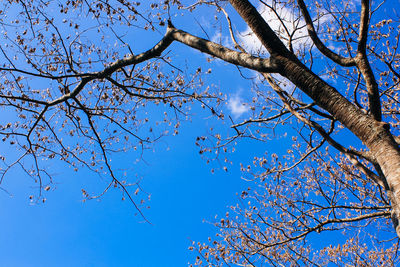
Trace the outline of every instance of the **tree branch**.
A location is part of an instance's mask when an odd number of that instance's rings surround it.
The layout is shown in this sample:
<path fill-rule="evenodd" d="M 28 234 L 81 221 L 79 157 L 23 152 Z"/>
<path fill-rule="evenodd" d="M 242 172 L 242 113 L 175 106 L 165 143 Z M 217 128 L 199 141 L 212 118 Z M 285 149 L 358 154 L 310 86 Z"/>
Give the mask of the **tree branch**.
<path fill-rule="evenodd" d="M 368 34 L 369 18 L 370 5 L 369 0 L 362 0 L 361 10 L 360 27 L 359 37 L 357 51 L 356 62 L 357 66 L 362 74 L 366 83 L 367 93 L 368 91 L 369 108 L 371 113 L 376 120 L 381 121 L 382 119 L 382 114 L 380 98 L 379 89 L 373 72 L 368 59 L 366 52 L 366 46 Z"/>
<path fill-rule="evenodd" d="M 299 8 L 305 20 L 307 27 L 307 28 L 309 35 L 313 42 L 321 53 L 339 65 L 348 67 L 351 66 L 355 66 L 355 62 L 354 58 L 349 58 L 343 57 L 329 49 L 320 39 L 317 34 L 310 15 L 306 6 L 303 0 L 297 0 Z"/>
<path fill-rule="evenodd" d="M 247 53 L 239 52 L 230 49 L 218 44 L 202 38 L 194 36 L 184 31 L 173 28 L 171 23 L 168 28 L 171 30 L 171 37 L 175 40 L 191 47 L 202 52 L 218 58 L 230 63 L 261 72 L 271 73 L 278 72 L 279 70 L 272 57 L 270 59 L 266 59 L 258 57 L 253 56 Z"/>
<path fill-rule="evenodd" d="M 279 55 L 289 57 L 293 57 L 293 55 L 286 47 L 283 43 L 278 37 L 268 24 L 262 17 L 255 7 L 247 0 L 228 0 L 231 4 L 239 14 L 246 22 L 259 39 L 263 45 L 268 51 L 272 55 L 270 56 Z"/>
<path fill-rule="evenodd" d="M 317 131 L 323 138 L 327 140 L 328 143 L 346 156 L 354 166 L 358 168 L 362 173 L 371 179 L 377 184 L 381 186 L 386 189 L 388 188 L 387 182 L 373 172 L 365 166 L 356 158 L 354 154 L 351 153 L 351 150 L 347 149 L 334 140 L 330 135 L 330 134 L 325 131 L 322 126 L 315 122 L 311 120 L 305 118 L 296 110 L 289 105 L 285 100 L 283 96 L 282 92 L 284 92 L 276 83 L 272 77 L 272 76 L 268 74 L 264 74 L 264 76 L 268 82 L 284 103 L 285 107 L 297 118 Z M 361 154 L 363 158 L 367 159 L 369 158 Z"/>

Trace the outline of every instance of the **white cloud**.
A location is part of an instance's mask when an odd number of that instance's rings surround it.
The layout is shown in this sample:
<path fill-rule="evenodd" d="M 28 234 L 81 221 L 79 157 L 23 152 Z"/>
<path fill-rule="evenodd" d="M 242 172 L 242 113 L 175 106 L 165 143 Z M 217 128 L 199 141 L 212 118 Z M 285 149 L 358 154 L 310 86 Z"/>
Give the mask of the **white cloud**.
<path fill-rule="evenodd" d="M 307 30 L 305 26 L 305 20 L 298 16 L 298 12 L 296 12 L 291 8 L 284 6 L 281 4 L 275 4 L 276 13 L 269 8 L 264 5 L 259 6 L 258 10 L 262 16 L 271 28 L 276 32 L 280 33 L 282 41 L 287 45 L 288 35 L 285 29 L 285 27 L 290 34 L 294 33 L 292 42 L 294 51 L 302 47 L 311 45 L 311 40 L 309 39 Z M 242 36 L 240 39 L 249 50 L 255 53 L 262 52 L 266 52 L 261 43 L 248 26 L 247 29 L 239 34 Z M 268 1 L 270 2 L 272 7 L 272 1 Z"/>
<path fill-rule="evenodd" d="M 237 118 L 241 116 L 242 114 L 246 113 L 249 109 L 249 108 L 245 103 L 244 104 L 242 99 L 238 94 L 234 94 L 236 95 L 231 96 L 228 101 L 227 106 L 230 111 L 235 118 Z"/>
<path fill-rule="evenodd" d="M 231 40 L 228 36 L 224 36 L 220 33 L 222 32 L 217 32 L 212 36 L 211 41 L 222 45 L 226 47 L 230 47 L 234 45 L 233 44 Z"/>

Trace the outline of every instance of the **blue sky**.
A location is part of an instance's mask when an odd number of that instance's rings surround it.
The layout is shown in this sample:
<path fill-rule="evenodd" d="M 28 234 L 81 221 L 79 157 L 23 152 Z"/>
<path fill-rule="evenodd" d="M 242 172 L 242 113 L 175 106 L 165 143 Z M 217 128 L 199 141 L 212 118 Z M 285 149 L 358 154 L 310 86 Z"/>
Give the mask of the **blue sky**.
<path fill-rule="evenodd" d="M 204 111 L 197 105 L 190 111 L 192 115 L 191 121 L 182 122 L 179 136 L 167 136 L 153 146 L 153 151 L 146 151 L 143 160 L 136 163 L 137 153 L 123 153 L 112 157 L 114 169 L 127 169 L 128 175 L 141 178 L 141 187 L 152 196 L 146 203 L 151 209 L 141 209 L 151 224 L 144 222 L 135 209 L 128 201 L 121 201 L 122 196 L 120 190 L 112 190 L 100 199 L 83 202 L 81 188 L 93 193 L 99 193 L 107 185 L 107 181 L 84 169 L 77 172 L 54 160 L 48 163 L 55 180 L 49 191 L 45 193 L 46 203 L 31 202 L 28 196 L 37 194 L 37 184 L 16 169 L 9 173 L 2 186 L 8 193 L 0 191 L 0 266 L 185 266 L 194 260 L 196 255 L 187 249 L 193 241 L 206 242 L 208 237 L 215 235 L 216 229 L 209 222 L 213 222 L 216 215 L 224 215 L 228 206 L 236 203 L 237 195 L 250 184 L 241 179 L 239 162 L 250 162 L 253 157 L 274 146 L 275 140 L 263 145 L 250 141 L 242 141 L 230 158 L 233 162 L 227 172 L 221 170 L 219 164 L 215 162 L 208 165 L 199 153 L 199 149 L 195 144 L 196 137 L 208 134 L 211 127 L 221 130 L 223 134 L 233 131 L 219 121 L 210 119 L 211 115 L 209 110 Z M 232 118 L 237 119 L 248 109 L 242 107 L 240 102 L 243 97 L 250 97 L 249 91 L 250 82 L 232 79 L 238 76 L 237 69 L 220 61 L 211 63 L 206 63 L 206 57 L 179 44 L 173 44 L 172 49 L 174 62 L 190 68 L 200 64 L 207 68 L 212 68 L 213 75 L 208 82 L 213 83 L 222 91 L 233 97 L 231 104 Z M 139 39 L 135 36 L 128 38 L 134 45 L 135 52 L 140 52 L 150 47 L 162 36 L 158 33 L 150 32 L 141 34 Z M 186 18 L 176 18 L 177 26 L 184 25 Z M 192 31 L 198 34 L 202 30 L 197 27 Z M 229 107 L 225 105 L 224 109 L 229 112 Z M 195 60 L 188 63 L 189 58 Z M 215 173 L 210 172 L 216 167 Z"/>
<path fill-rule="evenodd" d="M 237 202 L 237 194 L 252 184 L 241 179 L 240 162 L 246 164 L 251 163 L 253 157 L 262 155 L 265 151 L 278 152 L 285 151 L 285 143 L 279 138 L 262 143 L 244 139 L 236 146 L 236 152 L 229 155 L 232 165 L 228 165 L 228 172 L 222 171 L 217 161 L 207 165 L 205 160 L 199 153 L 199 149 L 195 144 L 196 137 L 208 134 L 211 126 L 226 135 L 234 131 L 225 124 L 211 118 L 209 111 L 203 110 L 197 104 L 191 111 L 191 121 L 183 121 L 178 136 L 166 136 L 152 147 L 152 151 L 145 151 L 143 161 L 135 162 L 139 154 L 132 152 L 119 154 L 113 157 L 113 168 L 118 169 L 127 169 L 129 175 L 141 178 L 141 187 L 152 197 L 145 203 L 151 207 L 141 209 L 150 223 L 145 223 L 131 203 L 121 200 L 122 196 L 120 190 L 111 190 L 100 199 L 83 202 L 81 189 L 84 188 L 91 192 L 100 192 L 108 183 L 87 170 L 82 169 L 77 173 L 55 160 L 49 164 L 56 180 L 44 197 L 48 200 L 44 203 L 31 202 L 28 197 L 37 192 L 37 184 L 18 171 L 10 172 L 2 185 L 9 193 L 0 191 L 0 266 L 185 266 L 194 260 L 196 255 L 187 249 L 193 241 L 206 242 L 209 236 L 214 236 L 217 230 L 209 223 L 214 221 L 216 215 L 223 216 L 230 206 Z M 236 120 L 249 115 L 247 108 L 241 105 L 242 99 L 251 99 L 250 83 L 241 78 L 236 68 L 219 61 L 207 63 L 205 56 L 180 44 L 173 44 L 171 55 L 173 62 L 180 66 L 186 66 L 190 69 L 202 64 L 203 69 L 212 68 L 212 76 L 206 80 L 208 84 L 212 84 L 229 97 L 223 109 Z M 156 32 L 141 33 L 128 35 L 127 41 L 132 43 L 136 53 L 140 52 L 152 46 L 163 35 Z M 176 17 L 173 21 L 177 27 L 202 36 L 202 30 L 191 17 Z M 207 14 L 200 12 L 197 20 L 212 33 L 215 30 Z M 241 25 L 240 32 L 246 32 L 246 25 Z M 210 171 L 216 167 L 215 174 Z M 281 135 L 278 128 L 277 136 Z"/>
<path fill-rule="evenodd" d="M 55 189 L 46 194 L 47 200 L 44 204 L 30 203 L 28 197 L 34 185 L 24 176 L 15 172 L 9 176 L 4 186 L 13 196 L 1 192 L 0 197 L 1 229 L 0 236 L 0 266 L 185 266 L 194 259 L 195 255 L 187 250 L 192 241 L 206 241 L 208 236 L 214 236 L 216 229 L 204 220 L 212 222 L 216 214 L 223 215 L 227 210 L 228 206 L 236 203 L 236 193 L 246 188 L 248 183 L 240 179 L 238 160 L 251 157 L 254 153 L 262 153 L 264 148 L 251 142 L 243 142 L 232 157 L 235 165 L 226 172 L 220 170 L 212 174 L 210 168 L 200 156 L 194 143 L 198 132 L 208 131 L 204 119 L 200 118 L 183 125 L 180 136 L 165 138 L 162 144 L 156 145 L 155 151 L 145 156 L 147 164 L 138 163 L 136 169 L 143 178 L 141 187 L 151 194 L 150 209 L 142 210 L 151 224 L 144 223 L 140 216 L 133 216 L 136 211 L 128 201 L 122 201 L 119 190 L 111 191 L 98 201 L 94 200 L 82 202 L 81 188 L 90 185 L 100 188 L 98 178 L 84 170 L 76 173 L 69 169 L 60 167 Z M 131 154 L 121 156 L 120 166 L 132 164 Z M 170 148 L 167 152 L 166 143 Z"/>

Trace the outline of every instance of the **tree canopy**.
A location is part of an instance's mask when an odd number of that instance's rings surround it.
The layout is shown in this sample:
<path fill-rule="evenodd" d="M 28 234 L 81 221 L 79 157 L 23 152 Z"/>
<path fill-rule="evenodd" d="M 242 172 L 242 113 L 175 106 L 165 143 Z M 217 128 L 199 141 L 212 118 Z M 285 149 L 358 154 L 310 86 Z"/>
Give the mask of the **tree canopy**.
<path fill-rule="evenodd" d="M 166 135 L 178 135 L 180 125 L 200 112 L 191 112 L 202 108 L 210 119 L 218 121 L 222 127 L 199 134 L 195 141 L 205 162 L 220 165 L 222 170 L 228 170 L 230 159 L 236 145 L 244 139 L 250 139 L 266 146 L 265 153 L 240 165 L 245 180 L 249 180 L 249 188 L 240 193 L 239 202 L 215 223 L 218 234 L 206 243 L 196 241 L 190 249 L 199 254 L 192 264 L 208 266 L 232 265 L 249 266 L 353 264 L 368 266 L 397 264 L 400 209 L 399 91 L 400 73 L 399 39 L 400 19 L 394 6 L 399 1 L 275 1 L 222 0 L 200 1 L 64 1 L 9 0 L 1 2 L 0 23 L 2 28 L 0 105 L 3 113 L 0 128 L 4 149 L 1 153 L 1 184 L 8 176 L 10 171 L 18 168 L 37 182 L 39 190 L 33 198 L 39 202 L 57 178 L 48 171 L 49 165 L 43 161 L 57 162 L 61 160 L 75 170 L 85 168 L 110 181 L 101 193 L 95 194 L 82 190 L 86 199 L 99 198 L 112 188 L 117 188 L 135 207 L 142 218 L 147 219 L 137 194 L 143 191 L 137 181 L 113 167 L 112 160 L 119 153 L 136 151 L 135 156 L 140 161 L 142 152 L 154 146 Z M 212 82 L 224 79 L 246 79 L 250 87 L 245 90 L 247 102 L 243 106 L 233 94 Z M 282 140 L 284 151 L 268 151 L 267 143 L 276 138 Z M 213 69 L 227 68 L 235 65 L 235 70 L 226 71 L 226 77 L 213 77 Z M 321 245 L 316 241 L 322 237 L 331 241 Z M 339 241 L 331 236 L 336 233 L 344 234 Z"/>

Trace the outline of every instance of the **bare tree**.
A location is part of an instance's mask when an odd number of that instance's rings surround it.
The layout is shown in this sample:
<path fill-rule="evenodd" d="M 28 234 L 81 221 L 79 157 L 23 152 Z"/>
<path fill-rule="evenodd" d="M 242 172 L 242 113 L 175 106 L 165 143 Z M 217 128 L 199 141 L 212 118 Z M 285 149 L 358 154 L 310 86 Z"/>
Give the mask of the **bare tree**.
<path fill-rule="evenodd" d="M 397 141 L 399 100 L 399 19 L 394 12 L 387 11 L 385 19 L 379 16 L 383 4 L 362 0 L 358 3 L 346 2 L 262 1 L 235 0 L 223 1 L 198 1 L 186 6 L 177 1 L 147 3 L 124 1 L 68 1 L 61 3 L 28 0 L 2 2 L 1 24 L 3 28 L 3 42 L 1 48 L 3 63 L 0 69 L 3 79 L 0 96 L 3 109 L 14 117 L 1 126 L 0 133 L 11 145 L 17 146 L 23 153 L 11 161 L 3 156 L 2 180 L 12 166 L 19 166 L 40 183 L 40 188 L 47 188 L 43 182 L 44 176 L 50 176 L 37 160 L 41 157 L 61 159 L 75 167 L 83 165 L 96 172 L 111 177 L 110 186 L 119 187 L 135 205 L 125 181 L 121 180 L 110 165 L 109 156 L 130 147 L 142 149 L 166 133 L 161 125 L 149 127 L 146 133 L 142 130 L 148 120 L 143 113 L 147 106 L 164 104 L 170 107 L 163 122 L 179 124 L 179 116 L 196 100 L 221 119 L 226 118 L 218 109 L 219 91 L 203 90 L 202 69 L 198 68 L 192 76 L 184 76 L 167 52 L 175 41 L 237 66 L 239 75 L 246 69 L 258 73 L 254 86 L 254 99 L 250 106 L 253 116 L 232 126 L 233 136 L 225 138 L 216 133 L 214 145 L 201 148 L 201 153 L 212 150 L 223 151 L 240 138 L 248 137 L 264 142 L 277 127 L 283 127 L 289 123 L 295 124 L 299 138 L 293 138 L 293 147 L 283 159 L 260 157 L 254 162 L 265 170 L 255 173 L 250 166 L 242 168 L 254 179 L 259 180 L 262 190 L 243 192 L 242 199 L 254 198 L 257 204 L 248 208 L 237 208 L 238 220 L 223 220 L 219 223 L 226 243 L 216 241 L 215 248 L 197 246 L 206 262 L 255 264 L 254 256 L 271 264 L 286 260 L 292 262 L 301 259 L 307 265 L 324 259 L 314 259 L 306 246 L 299 246 L 309 234 L 326 230 L 337 230 L 368 225 L 372 221 L 387 222 L 391 217 L 396 233 L 400 237 L 400 152 Z M 230 35 L 231 40 L 226 44 L 203 39 L 173 25 L 174 14 L 196 12 L 200 6 L 215 10 L 217 23 L 225 28 L 220 33 Z M 161 40 L 147 51 L 135 55 L 121 33 L 136 27 L 157 31 L 166 25 L 167 29 Z M 261 43 L 261 49 L 256 51 L 243 44 L 245 37 L 239 35 L 235 27 L 244 24 L 249 28 L 248 35 Z M 355 149 L 342 138 L 352 133 L 361 142 Z M 394 251 L 391 260 L 396 258 L 397 247 L 390 247 L 387 251 Z M 106 42 L 111 39 L 118 43 L 117 49 Z M 280 211 L 274 216 L 266 215 L 271 209 Z M 200 136 L 199 141 L 210 140 Z"/>

